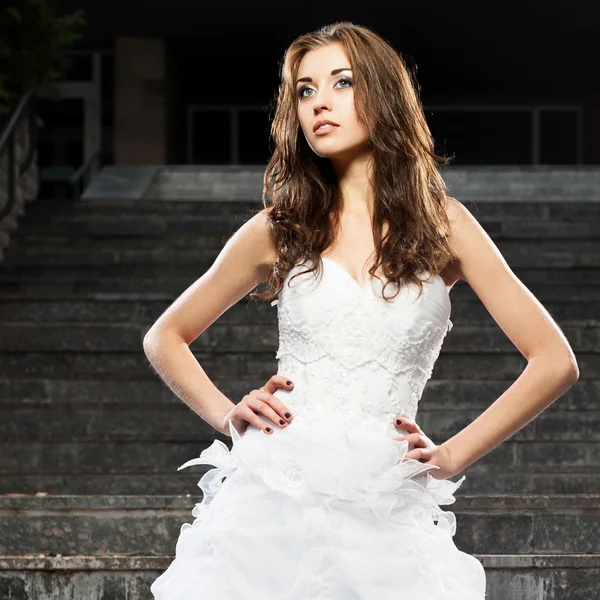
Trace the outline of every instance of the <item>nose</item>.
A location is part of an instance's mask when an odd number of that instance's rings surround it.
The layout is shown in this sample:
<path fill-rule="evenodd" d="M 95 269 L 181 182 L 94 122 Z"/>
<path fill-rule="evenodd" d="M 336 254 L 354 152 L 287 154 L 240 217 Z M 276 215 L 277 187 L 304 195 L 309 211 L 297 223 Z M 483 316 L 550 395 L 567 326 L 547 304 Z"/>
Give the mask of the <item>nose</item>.
<path fill-rule="evenodd" d="M 329 99 L 325 97 L 324 93 L 316 93 L 313 103 L 313 109 L 315 114 L 317 114 L 324 109 L 331 110 L 331 103 Z"/>
<path fill-rule="evenodd" d="M 322 103 L 317 103 L 313 106 L 313 110 L 315 117 L 319 114 L 324 111 L 331 111 L 331 107 L 328 104 L 320 102 Z"/>

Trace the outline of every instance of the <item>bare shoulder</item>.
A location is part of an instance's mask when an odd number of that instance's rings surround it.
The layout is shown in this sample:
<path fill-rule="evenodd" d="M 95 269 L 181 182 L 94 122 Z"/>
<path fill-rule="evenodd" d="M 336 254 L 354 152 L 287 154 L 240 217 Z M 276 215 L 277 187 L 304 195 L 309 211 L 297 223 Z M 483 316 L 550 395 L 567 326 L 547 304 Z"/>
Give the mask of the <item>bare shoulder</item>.
<path fill-rule="evenodd" d="M 450 196 L 446 196 L 445 201 L 445 209 L 451 224 L 456 219 L 460 217 L 462 211 L 466 210 L 463 204 L 458 200 Z"/>
<path fill-rule="evenodd" d="M 263 209 L 253 217 L 256 221 L 256 227 L 261 237 L 262 243 L 262 250 L 264 254 L 263 263 L 268 271 L 273 264 L 277 260 L 278 254 L 278 250 L 274 241 L 268 216 L 273 208 L 271 206 Z"/>
<path fill-rule="evenodd" d="M 465 268 L 476 256 L 477 250 L 499 253 L 495 245 L 476 218 L 463 203 L 453 197 L 447 197 L 445 206 L 450 225 L 448 241 L 451 250 L 455 257 L 449 266 L 456 279 L 467 280 L 467 275 Z"/>
<path fill-rule="evenodd" d="M 272 208 L 268 207 L 259 211 L 246 221 L 228 240 L 211 268 L 217 268 L 223 266 L 235 269 L 237 276 L 239 270 L 244 268 L 253 274 L 257 285 L 267 279 L 271 266 L 276 259 L 277 253 L 268 216 Z"/>
<path fill-rule="evenodd" d="M 460 225 L 462 219 L 463 211 L 467 210 L 461 202 L 449 196 L 446 196 L 444 206 L 449 222 L 450 227 L 449 231 L 448 240 L 449 246 L 453 253 L 456 253 L 456 249 L 452 244 L 457 235 L 457 229 Z M 444 280 L 448 288 L 451 288 L 457 280 L 461 278 L 457 260 L 449 260 L 442 268 L 440 274 Z"/>
<path fill-rule="evenodd" d="M 268 278 L 275 253 L 275 247 L 268 218 L 268 209 L 264 209 L 251 217 L 229 238 L 211 266 L 167 308 L 151 328 L 147 334 L 153 334 L 166 329 L 179 335 L 189 344 L 222 314 Z"/>

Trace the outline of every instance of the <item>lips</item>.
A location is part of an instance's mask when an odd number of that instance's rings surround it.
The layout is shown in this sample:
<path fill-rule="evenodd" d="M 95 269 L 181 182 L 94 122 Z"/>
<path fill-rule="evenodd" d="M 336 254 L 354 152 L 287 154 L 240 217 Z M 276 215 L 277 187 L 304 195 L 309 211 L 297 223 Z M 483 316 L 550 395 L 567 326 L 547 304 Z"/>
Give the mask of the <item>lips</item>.
<path fill-rule="evenodd" d="M 316 122 L 313 128 L 313 132 L 316 132 L 317 130 L 320 126 L 328 124 L 334 126 L 339 126 L 339 124 L 329 120 L 321 120 Z"/>

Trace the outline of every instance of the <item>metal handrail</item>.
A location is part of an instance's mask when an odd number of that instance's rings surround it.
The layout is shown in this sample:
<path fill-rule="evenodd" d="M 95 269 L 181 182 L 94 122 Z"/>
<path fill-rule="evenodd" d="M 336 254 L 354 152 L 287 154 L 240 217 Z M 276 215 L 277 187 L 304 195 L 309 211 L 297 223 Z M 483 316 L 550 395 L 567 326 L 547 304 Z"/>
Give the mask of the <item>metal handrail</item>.
<path fill-rule="evenodd" d="M 4 149 L 14 129 L 18 123 L 21 115 L 33 93 L 35 86 L 33 83 L 26 92 L 22 96 L 19 102 L 13 111 L 10 117 L 4 126 L 0 135 L 0 152 Z"/>
<path fill-rule="evenodd" d="M 84 179 L 90 172 L 93 174 L 97 171 L 100 165 L 101 149 L 97 148 L 69 179 L 69 182 L 73 189 L 73 195 L 75 199 L 79 199 L 83 188 L 81 184 Z"/>
<path fill-rule="evenodd" d="M 15 162 L 16 158 L 15 145 L 15 137 L 17 128 L 26 110 L 29 123 L 29 144 L 26 156 L 18 170 L 19 177 L 31 166 L 34 159 L 37 142 L 37 127 L 35 105 L 35 83 L 32 83 L 23 95 L 9 118 L 4 125 L 0 134 L 0 155 L 6 150 L 8 154 L 7 177 L 7 201 L 4 206 L 0 208 L 0 221 L 12 212 L 16 199 L 16 193 Z"/>
<path fill-rule="evenodd" d="M 575 148 L 576 156 L 576 164 L 582 164 L 583 158 L 583 124 L 582 109 L 579 105 L 564 104 L 436 104 L 424 104 L 423 109 L 427 112 L 431 111 L 446 112 L 529 112 L 532 116 L 531 139 L 531 164 L 540 164 L 541 148 L 540 114 L 545 111 L 568 111 L 576 114 L 576 144 Z M 230 164 L 239 164 L 240 130 L 240 115 L 244 112 L 264 113 L 272 108 L 270 106 L 253 104 L 227 104 L 211 105 L 190 104 L 187 108 L 187 164 L 193 164 L 194 148 L 194 121 L 195 113 L 218 112 L 228 113 L 229 119 L 229 158 Z"/>

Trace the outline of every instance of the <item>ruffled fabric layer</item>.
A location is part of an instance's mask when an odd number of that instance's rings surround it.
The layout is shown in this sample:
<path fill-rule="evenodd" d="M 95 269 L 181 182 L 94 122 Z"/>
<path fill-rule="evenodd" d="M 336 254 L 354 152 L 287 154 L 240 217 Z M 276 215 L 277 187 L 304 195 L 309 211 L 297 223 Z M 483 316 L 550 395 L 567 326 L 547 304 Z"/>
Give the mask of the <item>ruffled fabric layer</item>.
<path fill-rule="evenodd" d="M 193 523 L 183 523 L 177 543 L 175 560 L 150 588 L 156 600 L 396 600 L 405 593 L 421 600 L 484 600 L 486 579 L 483 567 L 476 558 L 459 550 L 452 540 L 457 527 L 454 514 L 439 507 L 455 502 L 454 493 L 466 479 L 465 475 L 455 482 L 433 478 L 428 472 L 436 466 L 405 458 L 410 444 L 356 429 L 349 431 L 294 422 L 285 429 L 276 428 L 270 435 L 250 425 L 242 437 L 230 423 L 233 445 L 231 450 L 218 439 L 199 456 L 183 464 L 179 470 L 195 465 L 215 465 L 198 482 L 204 498 L 192 510 Z"/>

